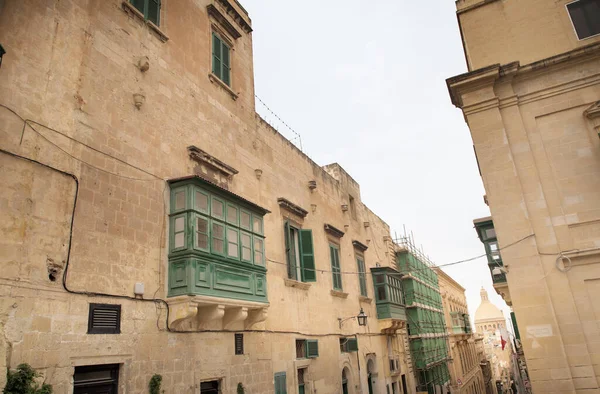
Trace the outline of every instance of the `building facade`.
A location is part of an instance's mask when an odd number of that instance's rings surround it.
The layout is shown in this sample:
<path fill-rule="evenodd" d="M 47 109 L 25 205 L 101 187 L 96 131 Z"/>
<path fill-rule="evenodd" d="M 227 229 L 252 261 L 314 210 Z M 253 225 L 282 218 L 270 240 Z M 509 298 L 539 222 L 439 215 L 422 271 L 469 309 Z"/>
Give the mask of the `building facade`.
<path fill-rule="evenodd" d="M 448 79 L 447 83 L 453 104 L 461 109 L 470 131 L 506 274 L 505 297 L 509 297 L 520 329 L 522 342 L 533 391 L 537 393 L 583 393 L 599 391 L 600 334 L 598 327 L 599 312 L 595 301 L 600 295 L 600 138 L 600 81 L 597 76 L 600 65 L 600 3 L 596 0 L 523 1 L 511 0 L 460 0 L 455 3 L 468 72 Z"/>
<path fill-rule="evenodd" d="M 481 334 L 475 333 L 475 344 L 477 357 L 482 373 L 484 389 L 483 393 L 488 394 L 497 394 L 496 388 L 494 383 L 492 370 L 490 362 L 485 351 L 484 339 Z"/>
<path fill-rule="evenodd" d="M 476 343 L 476 336 L 471 327 L 471 323 L 468 311 L 468 307 L 464 288 L 441 269 L 436 268 L 442 298 L 446 328 L 447 328 L 450 353 L 452 360 L 449 364 L 449 370 L 451 378 L 448 392 L 455 394 L 474 394 L 485 393 L 485 388 L 482 370 L 480 364 L 481 360 L 477 353 Z"/>
<path fill-rule="evenodd" d="M 495 381 L 500 381 L 505 384 L 510 381 L 510 376 L 512 369 L 511 358 L 512 348 L 509 338 L 504 338 L 506 342 L 503 350 L 502 341 L 502 330 L 506 330 L 506 320 L 501 310 L 489 301 L 488 294 L 483 287 L 480 292 L 481 298 L 481 302 L 476 311 L 475 316 L 475 322 L 476 332 L 482 336 L 485 350 L 488 359 L 491 365 L 493 377 Z"/>
<path fill-rule="evenodd" d="M 251 19 L 238 1 L 224 0 L 103 1 L 25 1 L 0 1 L 0 43 L 5 50 L 0 71 L 0 261 L 0 368 L 13 368 L 24 362 L 34 367 L 57 393 L 144 393 L 153 374 L 161 374 L 164 393 L 234 393 L 241 385 L 249 393 L 415 393 L 406 341 L 406 315 L 397 282 L 397 262 L 389 226 L 362 203 L 359 184 L 338 165 L 319 166 L 264 121 L 255 113 Z M 367 315 L 366 327 L 357 324 Z M 0 388 L 7 377 L 1 373 Z"/>

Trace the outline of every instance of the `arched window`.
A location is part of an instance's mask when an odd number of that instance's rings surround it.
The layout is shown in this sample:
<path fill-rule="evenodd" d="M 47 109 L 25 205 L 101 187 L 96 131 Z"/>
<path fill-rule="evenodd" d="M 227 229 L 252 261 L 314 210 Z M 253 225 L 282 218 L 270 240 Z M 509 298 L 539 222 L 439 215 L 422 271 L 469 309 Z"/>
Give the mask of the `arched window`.
<path fill-rule="evenodd" d="M 348 382 L 347 375 L 348 377 L 347 368 L 344 368 L 342 372 L 342 394 L 347 394 L 349 393 L 348 388 Z"/>

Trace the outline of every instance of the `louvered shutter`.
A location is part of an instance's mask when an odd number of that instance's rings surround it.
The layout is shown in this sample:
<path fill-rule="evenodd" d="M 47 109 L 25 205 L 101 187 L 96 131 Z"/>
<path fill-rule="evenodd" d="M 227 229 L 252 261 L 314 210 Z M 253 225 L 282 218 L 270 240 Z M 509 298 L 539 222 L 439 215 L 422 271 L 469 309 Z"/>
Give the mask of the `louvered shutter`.
<path fill-rule="evenodd" d="M 88 326 L 88 334 L 119 334 L 120 332 L 121 305 L 105 304 L 90 304 Z"/>
<path fill-rule="evenodd" d="M 221 51 L 222 69 L 222 74 L 221 78 L 223 82 L 225 82 L 229 87 L 230 85 L 230 48 L 223 42 L 221 42 L 222 47 Z"/>
<path fill-rule="evenodd" d="M 292 242 L 291 237 L 291 232 L 290 225 L 287 220 L 284 224 L 284 234 L 285 242 L 286 258 L 288 273 L 288 278 L 296 280 L 297 279 L 296 274 L 296 269 L 295 260 L 292 251 L 291 246 Z"/>
<path fill-rule="evenodd" d="M 212 71 L 218 78 L 222 78 L 221 73 L 222 64 L 221 61 L 221 40 L 217 35 L 213 33 L 212 40 L 212 56 L 213 58 Z"/>
<path fill-rule="evenodd" d="M 316 282 L 315 260 L 314 255 L 313 241 L 312 234 L 312 230 L 304 230 L 299 230 L 301 254 L 302 276 L 302 280 L 305 282 Z"/>
<path fill-rule="evenodd" d="M 358 351 L 358 346 L 357 339 L 355 338 L 348 338 L 346 344 L 346 351 L 349 352 L 353 352 Z"/>
<path fill-rule="evenodd" d="M 275 394 L 287 394 L 286 372 L 279 372 L 274 375 Z"/>
<path fill-rule="evenodd" d="M 318 357 L 319 353 L 318 348 L 318 340 L 306 340 L 306 357 L 309 358 L 314 358 Z"/>

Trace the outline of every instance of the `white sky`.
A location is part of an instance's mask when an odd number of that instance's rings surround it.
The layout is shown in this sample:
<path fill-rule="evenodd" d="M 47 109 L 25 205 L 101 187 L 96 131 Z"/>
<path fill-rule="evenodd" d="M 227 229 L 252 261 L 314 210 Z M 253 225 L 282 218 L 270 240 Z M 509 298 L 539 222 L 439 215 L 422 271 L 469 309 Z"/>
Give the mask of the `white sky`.
<path fill-rule="evenodd" d="M 451 104 L 444 79 L 467 71 L 453 0 L 417 1 L 377 0 L 366 1 L 348 0 L 240 0 L 253 20 L 255 83 L 256 94 L 291 127 L 301 134 L 305 153 L 322 166 L 336 161 L 360 184 L 362 201 L 400 234 L 405 226 L 436 264 L 441 265 L 486 253 L 473 228 L 472 219 L 489 215 L 489 210 L 483 201 L 484 189 L 479 175 L 468 128 L 460 111 Z M 472 319 L 480 302 L 479 289 L 484 285 L 492 301 L 508 315 L 509 309 L 493 288 L 486 260 L 482 259 L 444 269 L 465 288 Z M 294 137 L 257 103 L 257 111 L 290 139 Z"/>

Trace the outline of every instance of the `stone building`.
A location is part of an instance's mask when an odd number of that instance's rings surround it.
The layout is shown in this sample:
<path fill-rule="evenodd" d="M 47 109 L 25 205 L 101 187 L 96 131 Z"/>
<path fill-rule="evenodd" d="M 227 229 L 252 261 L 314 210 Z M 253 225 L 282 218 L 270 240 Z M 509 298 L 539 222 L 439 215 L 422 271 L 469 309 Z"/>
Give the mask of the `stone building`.
<path fill-rule="evenodd" d="M 481 302 L 476 311 L 475 316 L 475 322 L 476 332 L 482 336 L 485 350 L 487 357 L 490 362 L 494 379 L 503 381 L 506 376 L 510 376 L 510 371 L 512 370 L 511 359 L 511 342 L 509 338 L 504 338 L 507 342 L 504 349 L 502 349 L 501 336 L 501 330 L 506 328 L 506 320 L 501 310 L 489 301 L 488 294 L 483 287 L 480 292 L 481 298 Z"/>
<path fill-rule="evenodd" d="M 233 393 L 241 383 L 248 393 L 414 393 L 415 385 L 403 331 L 406 317 L 395 279 L 397 266 L 389 226 L 362 203 L 359 184 L 337 164 L 320 167 L 255 113 L 251 21 L 243 7 L 235 0 L 38 1 L 0 1 L 0 43 L 5 50 L 0 71 L 0 255 L 0 368 L 11 368 L 29 362 L 58 393 L 146 393 L 151 375 L 161 374 L 164 393 Z M 376 269 L 378 280 L 375 292 L 371 269 Z M 5 374 L 0 372 L 0 387 L 4 386 Z M 366 327 L 357 324 L 367 315 Z"/>
<path fill-rule="evenodd" d="M 479 364 L 481 368 L 483 380 L 484 390 L 482 393 L 489 394 L 495 394 L 497 393 L 493 379 L 491 364 L 486 355 L 485 350 L 484 339 L 481 334 L 475 333 L 474 340 L 475 338 L 475 344 L 477 359 L 479 360 Z"/>
<path fill-rule="evenodd" d="M 596 301 L 600 296 L 600 90 L 598 71 L 600 67 L 600 2 L 596 0 L 527 0 L 457 0 L 457 15 L 468 72 L 448 79 L 447 83 L 453 104 L 461 109 L 471 134 L 476 155 L 503 260 L 506 279 L 505 297 L 510 298 L 519 327 L 533 391 L 537 393 L 586 393 L 600 390 L 600 332 L 597 325 L 600 314 Z"/>
<path fill-rule="evenodd" d="M 477 355 L 476 336 L 472 330 L 464 288 L 441 269 L 436 268 L 441 292 L 446 326 L 449 337 L 449 347 L 452 361 L 449 365 L 451 380 L 448 391 L 453 394 L 476 394 L 485 393 L 485 384 L 480 364 L 481 358 Z"/>

